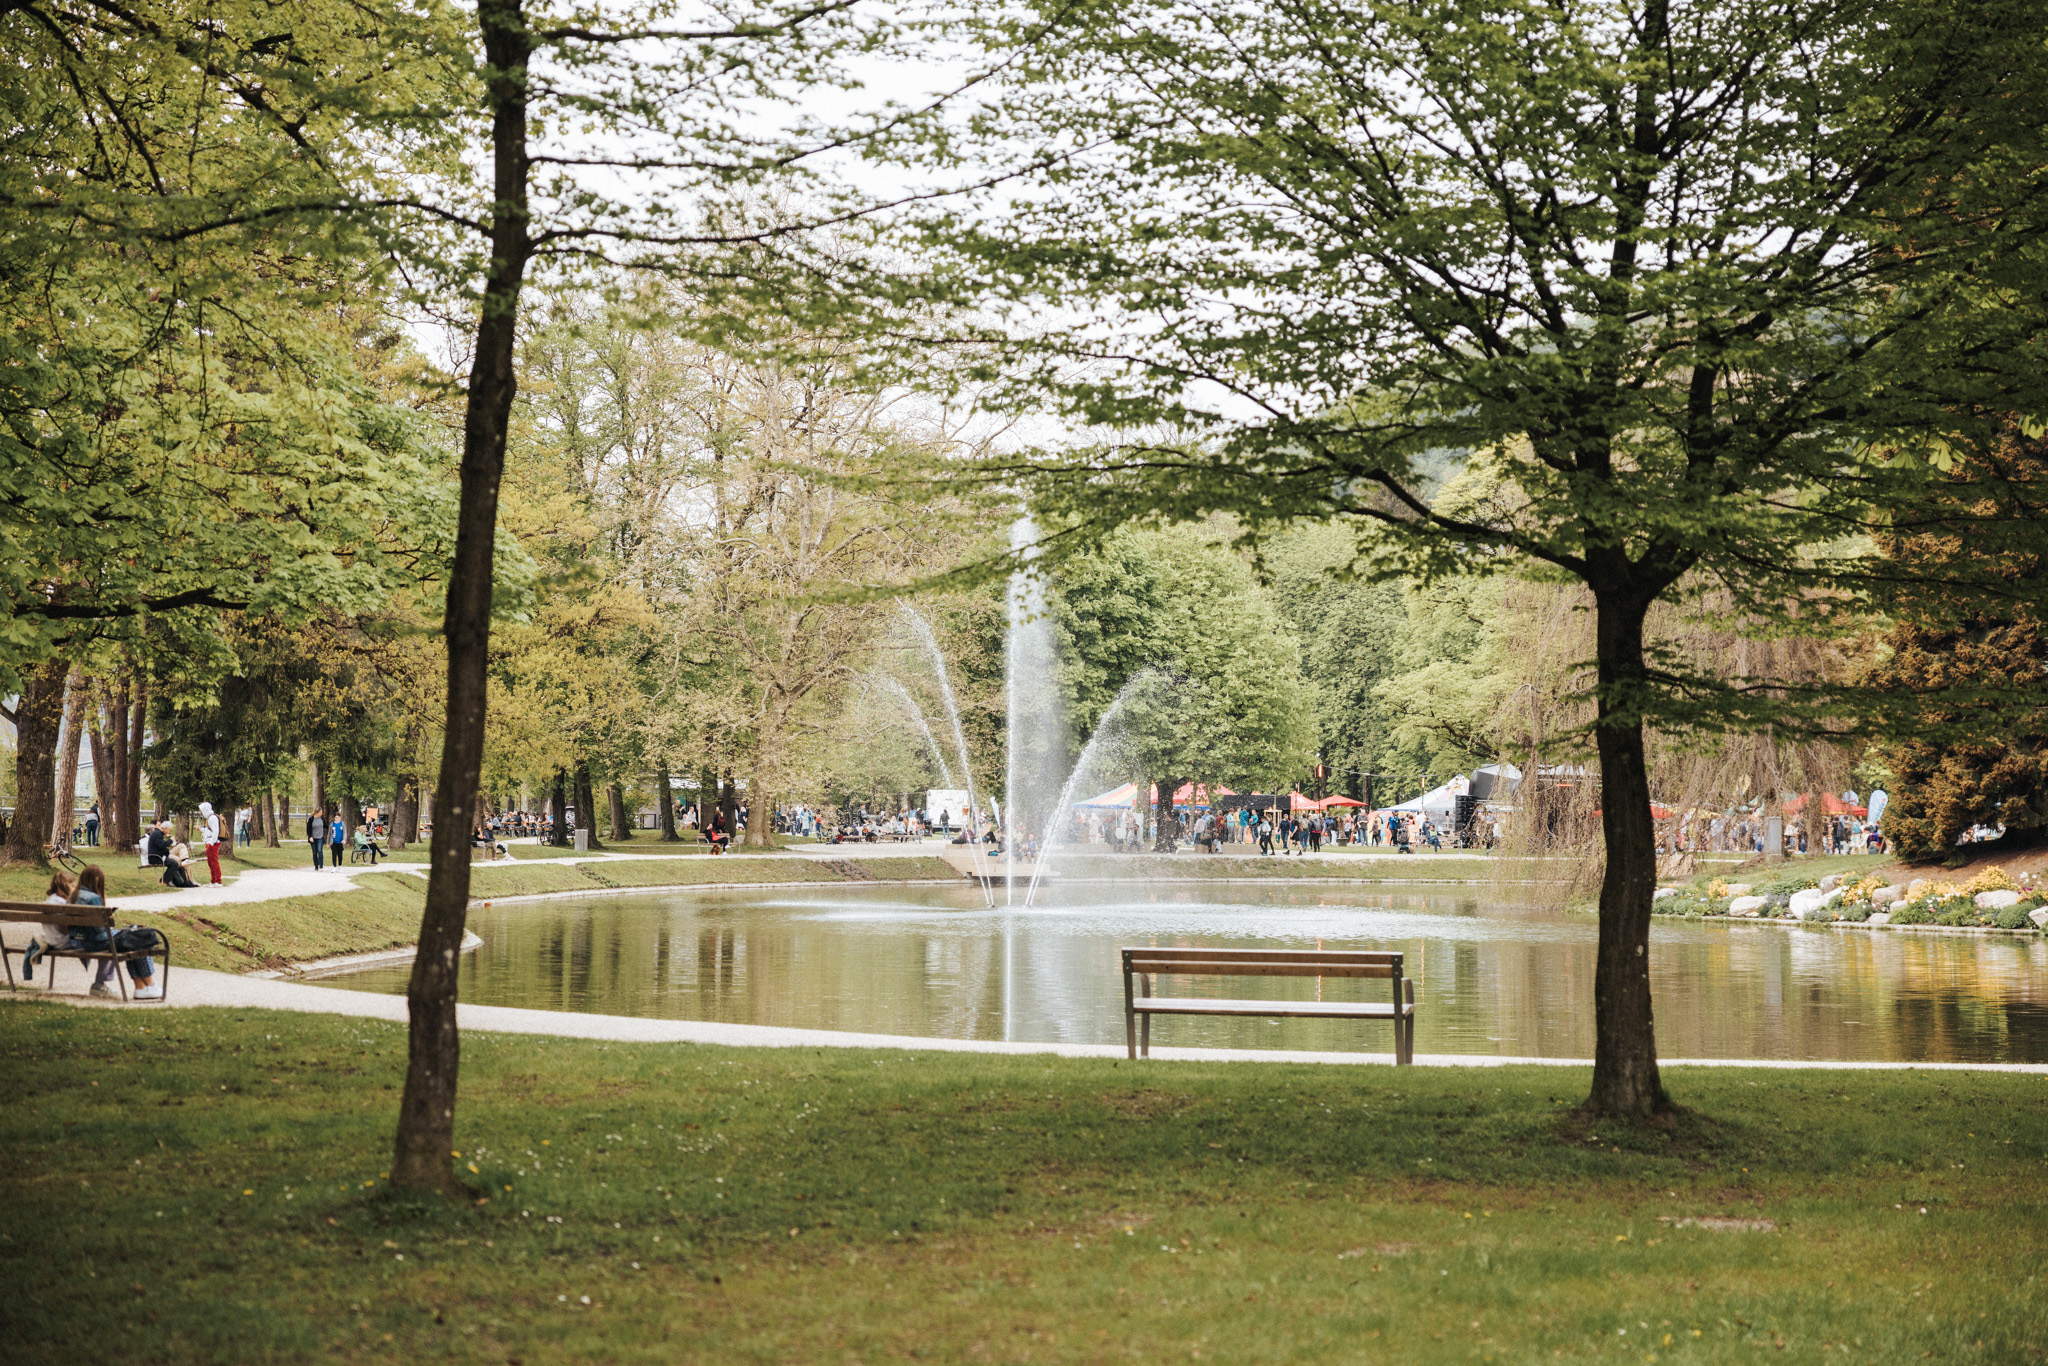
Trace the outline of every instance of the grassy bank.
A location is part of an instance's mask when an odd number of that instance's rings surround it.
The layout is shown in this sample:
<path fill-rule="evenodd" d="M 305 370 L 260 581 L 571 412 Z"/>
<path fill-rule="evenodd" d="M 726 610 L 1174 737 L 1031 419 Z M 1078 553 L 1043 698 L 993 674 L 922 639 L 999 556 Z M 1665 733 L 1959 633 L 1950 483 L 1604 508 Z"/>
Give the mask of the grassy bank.
<path fill-rule="evenodd" d="M 1586 1083 L 1578 1071 L 1331 1068 L 613 1045 L 469 1034 L 457 1144 L 488 1204 L 420 1208 L 379 1191 L 406 1041 L 395 1025 L 258 1011 L 118 1013 L 29 1004 L 0 1010 L 8 1219 L 0 1233 L 11 1361 L 839 1362 L 844 1361 L 1758 1361 L 2038 1361 L 2048 1338 L 2042 1307 L 2048 1122 L 2035 1077 L 1697 1070 L 1671 1076 L 1693 1113 L 1671 1130 L 1590 1129 L 1568 1113 Z"/>

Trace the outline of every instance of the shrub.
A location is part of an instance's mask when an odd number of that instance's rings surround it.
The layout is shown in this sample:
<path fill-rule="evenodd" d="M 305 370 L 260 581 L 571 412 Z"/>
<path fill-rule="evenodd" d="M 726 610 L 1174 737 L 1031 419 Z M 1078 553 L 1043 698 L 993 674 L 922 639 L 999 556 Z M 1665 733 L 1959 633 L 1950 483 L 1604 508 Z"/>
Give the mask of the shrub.
<path fill-rule="evenodd" d="M 1999 928 L 2009 930 L 2034 929 L 2029 914 L 2030 907 L 2024 903 L 1998 910 L 1994 915 L 1994 922 Z"/>
<path fill-rule="evenodd" d="M 1819 875 L 1795 870 L 1789 870 L 1770 877 L 1760 879 L 1752 884 L 1752 893 L 1772 897 L 1780 895 L 1788 897 L 1793 892 L 1817 888 L 1820 880 Z"/>
<path fill-rule="evenodd" d="M 1979 870 L 1961 890 L 1973 896 L 1986 891 L 2021 891 L 2021 887 L 2002 867 L 1992 866 Z"/>
<path fill-rule="evenodd" d="M 1934 917 L 1918 903 L 1906 905 L 1894 911 L 1889 923 L 1896 925 L 1913 925 L 1930 924 L 1934 922 Z"/>

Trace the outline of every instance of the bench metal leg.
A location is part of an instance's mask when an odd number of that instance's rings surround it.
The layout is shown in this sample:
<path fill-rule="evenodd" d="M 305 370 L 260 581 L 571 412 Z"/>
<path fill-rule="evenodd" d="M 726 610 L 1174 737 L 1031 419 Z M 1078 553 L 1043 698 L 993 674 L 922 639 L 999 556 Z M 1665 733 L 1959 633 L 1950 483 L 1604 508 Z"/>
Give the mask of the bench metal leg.
<path fill-rule="evenodd" d="M 1142 1015 L 1141 1032 L 1141 1046 L 1140 1057 L 1149 1058 L 1149 1040 L 1152 1014 L 1148 1011 Z"/>
<path fill-rule="evenodd" d="M 1136 1034 L 1136 1014 L 1127 1004 L 1126 1017 L 1127 1054 L 1129 1059 L 1134 1060 L 1138 1057 Z"/>

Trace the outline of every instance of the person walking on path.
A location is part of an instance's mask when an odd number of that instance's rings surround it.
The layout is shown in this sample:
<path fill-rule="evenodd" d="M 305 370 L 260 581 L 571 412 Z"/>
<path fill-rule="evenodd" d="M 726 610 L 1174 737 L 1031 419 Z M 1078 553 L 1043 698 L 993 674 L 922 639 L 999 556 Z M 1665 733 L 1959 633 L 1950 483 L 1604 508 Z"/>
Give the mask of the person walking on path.
<path fill-rule="evenodd" d="M 328 830 L 326 817 L 323 810 L 316 808 L 309 815 L 306 822 L 306 834 L 312 850 L 313 869 L 318 870 L 323 867 L 323 854 L 327 841 Z"/>
<path fill-rule="evenodd" d="M 101 821 L 98 805 L 94 803 L 89 809 L 85 824 L 86 842 L 88 846 L 97 846 L 99 842 L 99 833 Z"/>
<path fill-rule="evenodd" d="M 335 805 L 330 809 L 329 822 L 331 849 L 331 866 L 338 869 L 344 865 L 344 851 L 347 835 L 346 823 L 342 817 L 339 806 Z"/>
<path fill-rule="evenodd" d="M 203 838 L 205 857 L 209 868 L 211 885 L 219 885 L 223 881 L 220 863 L 221 824 L 218 816 L 210 803 L 202 802 L 199 809 L 203 820 Z"/>

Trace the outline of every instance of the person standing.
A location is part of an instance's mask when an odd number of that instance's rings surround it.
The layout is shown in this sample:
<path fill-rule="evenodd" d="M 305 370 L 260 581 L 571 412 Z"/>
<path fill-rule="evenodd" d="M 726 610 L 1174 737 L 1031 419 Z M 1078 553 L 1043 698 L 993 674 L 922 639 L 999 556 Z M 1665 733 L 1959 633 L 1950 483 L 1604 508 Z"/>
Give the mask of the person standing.
<path fill-rule="evenodd" d="M 221 822 L 210 802 L 201 802 L 200 813 L 203 820 L 203 845 L 212 885 L 219 885 L 223 881 L 220 863 Z"/>
<path fill-rule="evenodd" d="M 317 871 L 323 867 L 323 857 L 328 835 L 328 826 L 324 811 L 317 807 L 310 812 L 306 822 L 305 830 L 312 851 L 313 867 Z"/>
<path fill-rule="evenodd" d="M 89 808 L 85 824 L 86 842 L 88 846 L 97 846 L 99 842 L 100 818 L 99 809 L 96 802 Z"/>
<path fill-rule="evenodd" d="M 347 835 L 346 823 L 342 818 L 339 806 L 335 805 L 330 808 L 329 824 L 331 851 L 331 866 L 338 869 L 344 865 L 344 851 Z"/>

